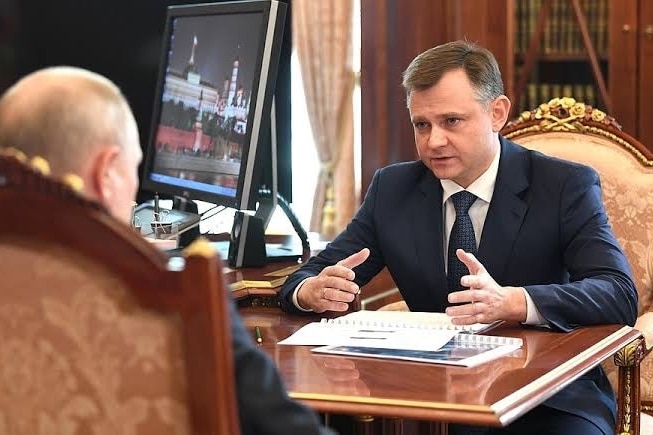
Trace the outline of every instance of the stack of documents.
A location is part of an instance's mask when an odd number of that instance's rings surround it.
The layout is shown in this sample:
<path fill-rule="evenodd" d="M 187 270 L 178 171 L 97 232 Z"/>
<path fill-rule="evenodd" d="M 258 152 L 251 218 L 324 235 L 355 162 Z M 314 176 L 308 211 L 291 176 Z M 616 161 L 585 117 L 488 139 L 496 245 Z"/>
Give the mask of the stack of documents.
<path fill-rule="evenodd" d="M 471 366 L 499 357 L 522 347 L 521 339 L 476 334 L 494 325 L 481 324 L 469 325 L 464 327 L 453 325 L 450 317 L 443 313 L 376 311 L 359 311 L 337 318 L 310 323 L 301 328 L 292 335 L 278 343 L 284 345 L 300 345 L 323 346 L 312 351 L 323 353 L 388 358 Z"/>

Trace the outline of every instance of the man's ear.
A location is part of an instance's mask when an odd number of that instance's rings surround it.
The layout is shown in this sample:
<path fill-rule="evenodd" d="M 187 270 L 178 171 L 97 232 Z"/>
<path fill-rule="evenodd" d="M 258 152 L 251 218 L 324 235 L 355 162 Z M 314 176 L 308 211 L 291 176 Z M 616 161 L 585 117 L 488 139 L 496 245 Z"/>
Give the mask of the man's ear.
<path fill-rule="evenodd" d="M 501 95 L 494 100 L 491 104 L 491 111 L 492 123 L 493 131 L 498 132 L 503 128 L 507 121 L 510 113 L 511 106 L 511 102 L 505 95 Z"/>
<path fill-rule="evenodd" d="M 115 187 L 118 175 L 116 162 L 119 157 L 120 150 L 118 146 L 104 146 L 99 148 L 93 155 L 92 164 L 89 169 L 89 178 L 94 195 L 98 201 L 106 206 L 111 204 L 115 195 Z"/>

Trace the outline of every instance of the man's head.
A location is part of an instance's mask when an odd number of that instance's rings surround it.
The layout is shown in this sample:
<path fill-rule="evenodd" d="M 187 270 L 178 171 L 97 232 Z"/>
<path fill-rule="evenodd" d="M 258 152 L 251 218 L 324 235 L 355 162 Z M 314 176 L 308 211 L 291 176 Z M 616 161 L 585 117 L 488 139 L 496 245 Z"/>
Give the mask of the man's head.
<path fill-rule="evenodd" d="M 70 173 L 80 176 L 84 182 L 84 194 L 106 206 L 113 215 L 125 222 L 129 220 L 138 185 L 138 165 L 142 157 L 136 122 L 126 100 L 118 88 L 106 78 L 86 70 L 70 67 L 54 67 L 37 71 L 20 80 L 0 97 L 0 147 L 11 147 L 19 149 L 30 156 L 39 155 L 48 161 L 54 174 L 60 176 Z"/>
<path fill-rule="evenodd" d="M 456 41 L 432 48 L 420 54 L 413 60 L 403 74 L 403 85 L 406 91 L 408 107 L 413 125 L 417 150 L 424 164 L 431 169 L 438 178 L 452 180 L 466 188 L 488 168 L 499 147 L 498 133 L 506 122 L 510 109 L 510 102 L 503 93 L 502 78 L 494 56 L 486 49 L 465 41 Z"/>

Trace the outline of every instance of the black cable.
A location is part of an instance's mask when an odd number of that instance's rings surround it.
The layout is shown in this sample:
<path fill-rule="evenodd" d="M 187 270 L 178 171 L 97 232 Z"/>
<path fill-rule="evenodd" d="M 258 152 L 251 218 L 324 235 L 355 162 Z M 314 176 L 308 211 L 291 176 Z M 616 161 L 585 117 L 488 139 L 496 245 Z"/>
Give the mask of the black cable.
<path fill-rule="evenodd" d="M 287 217 L 301 241 L 302 249 L 310 251 L 310 245 L 307 232 L 305 230 L 302 226 L 299 220 L 287 201 L 277 191 L 277 202 L 286 215 Z"/>

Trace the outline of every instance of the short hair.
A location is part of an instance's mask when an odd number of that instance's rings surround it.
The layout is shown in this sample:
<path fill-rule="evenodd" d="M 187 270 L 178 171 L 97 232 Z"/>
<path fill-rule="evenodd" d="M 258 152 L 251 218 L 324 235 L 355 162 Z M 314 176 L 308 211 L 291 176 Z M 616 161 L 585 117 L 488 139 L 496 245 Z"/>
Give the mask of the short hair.
<path fill-rule="evenodd" d="M 459 69 L 464 71 L 477 93 L 478 101 L 485 104 L 504 94 L 503 82 L 500 71 L 494 55 L 487 49 L 468 41 L 459 40 L 447 43 L 428 49 L 413 59 L 402 75 L 402 83 L 409 101 L 411 92 L 424 90 L 436 85 L 447 72 Z"/>
<path fill-rule="evenodd" d="M 55 173 L 77 172 L 87 159 L 94 146 L 110 143 L 124 147 L 129 139 L 127 132 L 131 114 L 127 101 L 117 86 L 107 78 L 87 70 L 73 67 L 50 67 L 35 72 L 22 79 L 4 93 L 0 99 L 0 147 L 14 147 L 31 156 L 40 155 L 48 161 Z"/>

